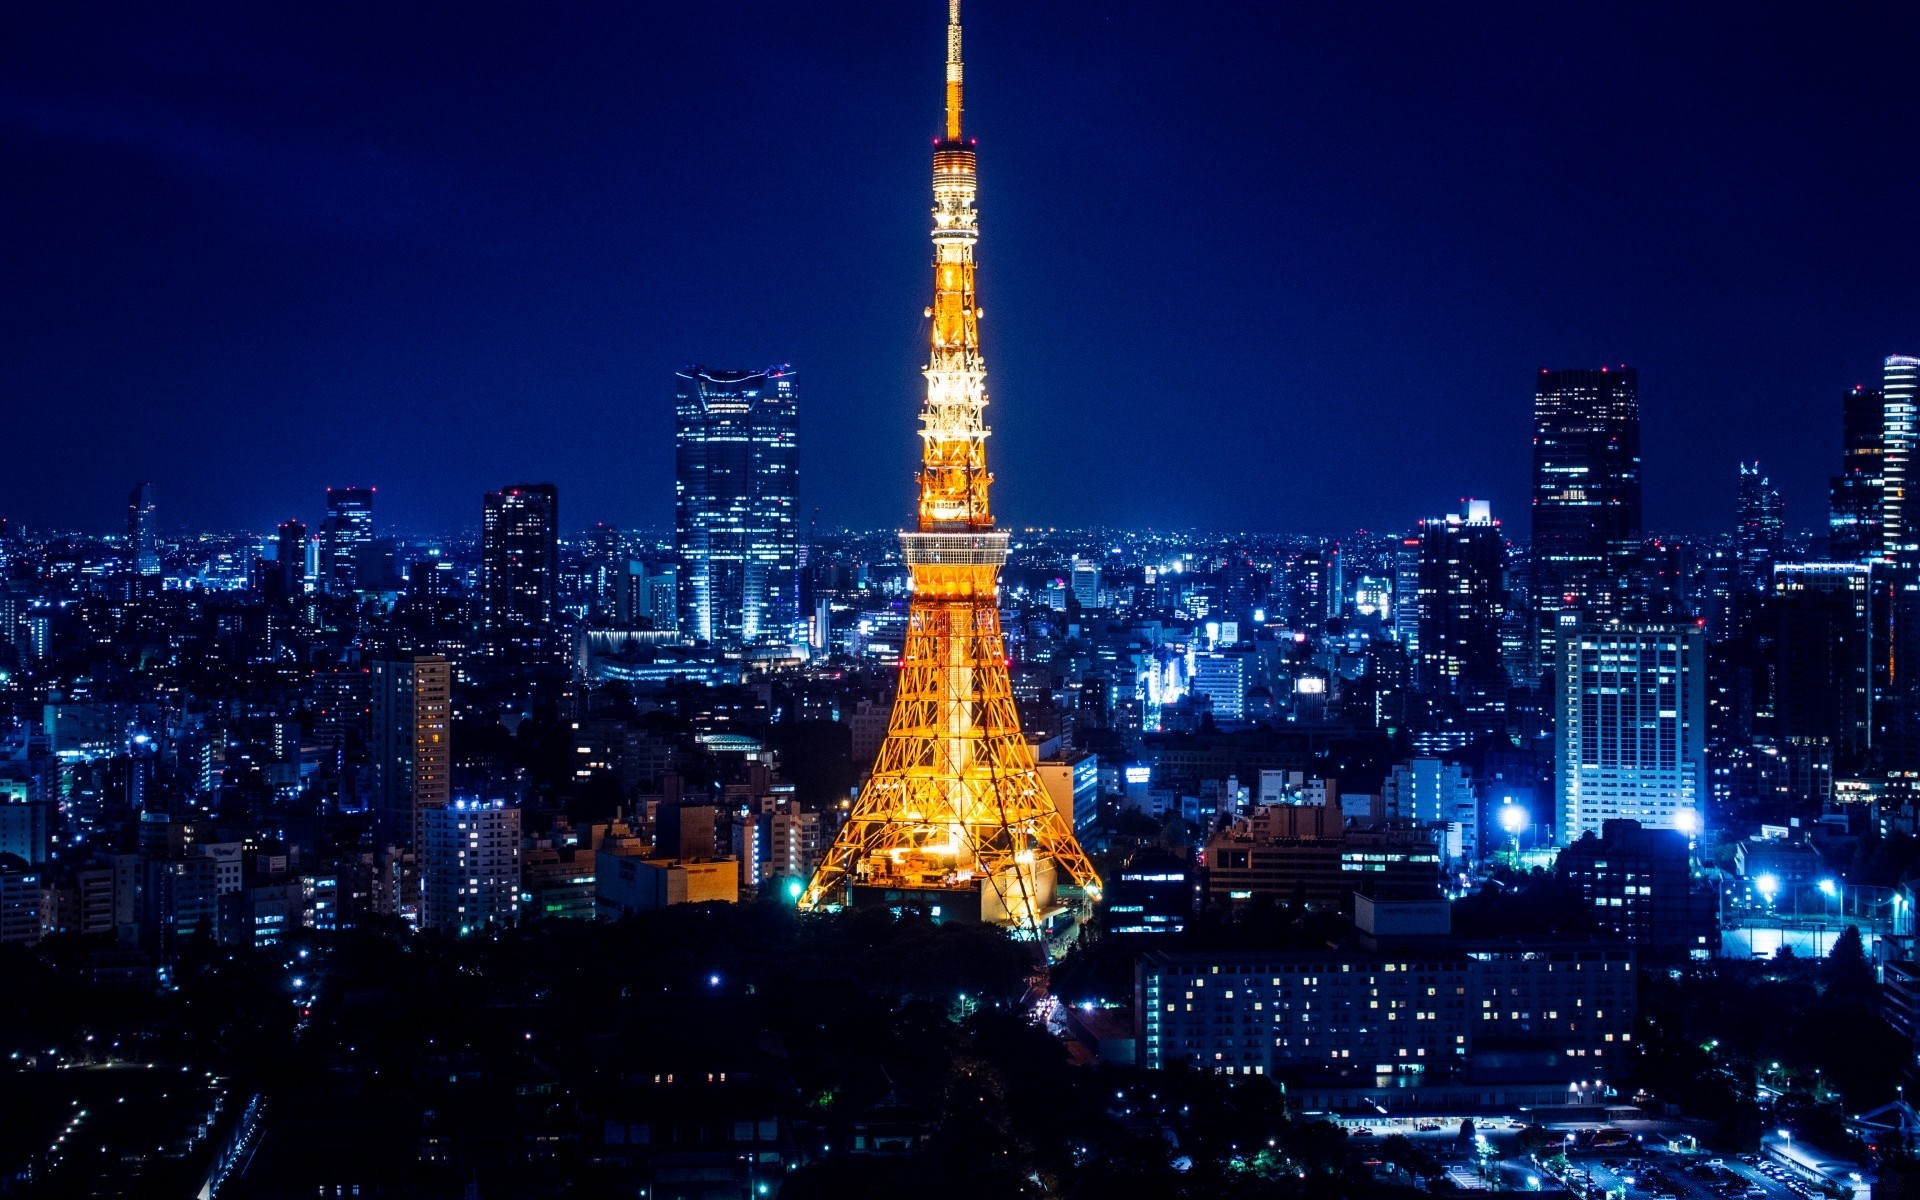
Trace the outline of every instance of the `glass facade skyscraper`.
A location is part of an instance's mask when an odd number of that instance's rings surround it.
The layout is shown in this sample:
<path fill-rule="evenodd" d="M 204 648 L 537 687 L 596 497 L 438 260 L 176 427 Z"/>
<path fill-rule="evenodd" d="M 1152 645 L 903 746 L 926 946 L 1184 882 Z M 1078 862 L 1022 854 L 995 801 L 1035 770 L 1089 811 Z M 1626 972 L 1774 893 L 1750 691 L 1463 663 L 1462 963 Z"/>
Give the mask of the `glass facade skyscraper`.
<path fill-rule="evenodd" d="M 1531 562 L 1541 666 L 1555 663 L 1556 613 L 1569 604 L 1595 617 L 1619 616 L 1630 609 L 1632 582 L 1638 572 L 1642 531 L 1640 421 L 1635 368 L 1620 366 L 1594 369 L 1540 370 L 1536 381 Z"/>
<path fill-rule="evenodd" d="M 161 565 L 157 550 L 154 526 L 155 504 L 152 485 L 146 481 L 135 485 L 128 497 L 128 548 L 133 570 L 139 575 L 156 575 L 161 573 Z"/>
<path fill-rule="evenodd" d="M 1857 386 L 1843 396 L 1843 454 L 1840 473 L 1830 480 L 1829 557 L 1836 562 L 1856 562 L 1881 550 L 1884 397 L 1881 392 Z"/>
<path fill-rule="evenodd" d="M 680 627 L 685 636 L 725 645 L 795 642 L 799 622 L 797 553 L 798 457 L 797 375 L 789 365 L 754 371 L 713 370 L 693 365 L 676 374 L 676 554 L 678 559 Z"/>
<path fill-rule="evenodd" d="M 1418 570 L 1418 659 L 1423 688 L 1459 698 L 1470 711 L 1504 704 L 1508 681 L 1502 657 L 1500 631 L 1506 603 L 1504 540 L 1500 524 L 1492 519 L 1487 502 L 1469 501 L 1468 512 L 1421 522 Z"/>
<path fill-rule="evenodd" d="M 321 559 L 318 585 L 321 590 L 334 595 L 350 595 L 359 585 L 359 563 L 363 548 L 371 544 L 374 535 L 373 512 L 375 489 L 368 487 L 329 487 L 327 491 L 327 507 L 321 530 Z"/>

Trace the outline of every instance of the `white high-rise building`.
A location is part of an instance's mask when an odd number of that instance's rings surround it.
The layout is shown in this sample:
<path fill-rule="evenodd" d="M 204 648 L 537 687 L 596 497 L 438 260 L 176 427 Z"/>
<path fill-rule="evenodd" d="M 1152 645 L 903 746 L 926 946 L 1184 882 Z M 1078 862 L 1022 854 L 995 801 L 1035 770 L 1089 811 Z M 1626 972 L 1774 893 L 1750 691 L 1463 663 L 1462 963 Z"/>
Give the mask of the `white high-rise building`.
<path fill-rule="evenodd" d="M 1247 654 L 1239 651 L 1226 651 L 1201 655 L 1195 659 L 1191 693 L 1208 697 L 1215 720 L 1240 723 L 1245 717 L 1245 697 L 1247 685 Z"/>
<path fill-rule="evenodd" d="M 1882 549 L 1887 558 L 1920 544 L 1920 523 L 1908 501 L 1908 492 L 1914 485 L 1916 443 L 1920 441 L 1920 362 L 1920 358 L 1892 354 L 1884 360 L 1882 459 Z"/>
<path fill-rule="evenodd" d="M 453 935 L 477 932 L 490 926 L 503 929 L 517 922 L 521 881 L 520 860 L 520 810 L 502 801 L 460 800 L 423 811 L 424 851 L 420 857 L 422 903 L 420 928 Z"/>
<path fill-rule="evenodd" d="M 1696 624 L 1585 623 L 1570 609 L 1558 617 L 1556 696 L 1556 778 L 1561 840 L 1566 844 L 1616 818 L 1637 819 L 1643 827 L 1697 832 L 1707 794 L 1704 631 Z"/>

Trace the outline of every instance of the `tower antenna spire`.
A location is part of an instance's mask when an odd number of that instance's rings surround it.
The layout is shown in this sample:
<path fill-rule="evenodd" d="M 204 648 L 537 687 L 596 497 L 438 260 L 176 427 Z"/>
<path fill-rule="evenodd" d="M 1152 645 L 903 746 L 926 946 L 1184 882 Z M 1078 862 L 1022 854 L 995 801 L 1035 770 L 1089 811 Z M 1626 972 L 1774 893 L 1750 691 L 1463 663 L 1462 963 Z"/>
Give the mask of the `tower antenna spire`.
<path fill-rule="evenodd" d="M 962 34 L 960 10 L 961 0 L 949 0 L 945 94 L 946 112 L 946 141 L 956 142 L 961 138 L 961 128 L 963 66 L 961 56 Z"/>

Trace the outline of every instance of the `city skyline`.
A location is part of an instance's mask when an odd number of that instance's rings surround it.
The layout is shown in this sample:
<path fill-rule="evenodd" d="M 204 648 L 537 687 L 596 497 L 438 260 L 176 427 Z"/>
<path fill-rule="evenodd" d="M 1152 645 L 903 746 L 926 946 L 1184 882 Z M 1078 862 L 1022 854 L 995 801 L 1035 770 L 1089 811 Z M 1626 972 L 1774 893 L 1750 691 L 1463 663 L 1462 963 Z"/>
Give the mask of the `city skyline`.
<path fill-rule="evenodd" d="M 1472 494 L 1513 515 L 1524 509 L 1530 373 L 1627 362 L 1643 377 L 1647 528 L 1697 532 L 1724 524 L 1737 462 L 1758 460 L 1784 493 L 1790 526 L 1817 526 L 1846 387 L 1877 384 L 1880 358 L 1918 348 L 1920 313 L 1885 251 L 1912 231 L 1894 178 L 1846 167 L 1911 130 L 1877 63 L 1911 40 L 1913 17 L 1846 14 L 1809 35 L 1783 15 L 1754 14 L 1732 31 L 1706 14 L 1581 15 L 1278 14 L 1243 6 L 1172 24 L 1142 9 L 1066 6 L 1010 21 L 991 8 L 975 71 L 992 84 L 971 124 L 996 140 L 994 235 L 1006 256 L 983 306 L 1008 317 L 996 409 L 1009 523 L 1328 531 L 1403 528 Z M 465 528 L 475 495 L 507 479 L 553 479 L 577 522 L 664 529 L 670 520 L 671 370 L 689 360 L 739 367 L 789 359 L 813 381 L 802 430 L 802 512 L 828 526 L 889 527 L 910 511 L 912 479 L 886 467 L 912 442 L 914 402 L 915 172 L 873 148 L 936 132 L 937 112 L 910 96 L 913 45 L 938 19 L 913 7 L 809 14 L 745 4 L 725 11 L 547 22 L 471 13 L 440 54 L 437 23 L 403 15 L 362 40 L 351 9 L 331 18 L 202 13 L 174 28 L 142 16 L 95 53 L 9 61 L 13 89 L 0 99 L 10 173 L 34 182 L 6 198 L 19 282 L 1 345 L 27 440 L 50 443 L 76 414 L 99 433 L 88 453 L 33 456 L 0 493 L 0 512 L 29 524 L 114 529 L 129 480 L 153 481 L 163 531 L 315 520 L 318 489 L 346 482 L 380 485 L 387 529 Z M 782 86 L 688 87 L 702 55 L 725 45 L 770 67 Z M 15 42 L 78 46 L 88 36 L 70 15 L 21 13 Z M 739 185 L 795 138 L 777 188 Z M 1131 267 L 1112 281 L 1112 221 L 1126 222 Z M 738 170 L 680 170 L 720 146 Z M 456 69 L 473 52 L 500 61 L 484 81 Z M 345 81 L 365 90 L 352 105 L 313 105 Z M 1823 231 L 1805 242 L 1763 236 L 1787 226 Z M 1151 484 L 1090 489 L 1087 474 Z M 1246 371 L 1253 388 L 1208 383 Z M 423 53 L 421 72 L 383 69 Z M 501 134 L 504 103 L 526 108 Z M 1688 116 L 1715 104 L 1710 131 Z M 1239 186 L 1199 185 L 1226 169 Z"/>

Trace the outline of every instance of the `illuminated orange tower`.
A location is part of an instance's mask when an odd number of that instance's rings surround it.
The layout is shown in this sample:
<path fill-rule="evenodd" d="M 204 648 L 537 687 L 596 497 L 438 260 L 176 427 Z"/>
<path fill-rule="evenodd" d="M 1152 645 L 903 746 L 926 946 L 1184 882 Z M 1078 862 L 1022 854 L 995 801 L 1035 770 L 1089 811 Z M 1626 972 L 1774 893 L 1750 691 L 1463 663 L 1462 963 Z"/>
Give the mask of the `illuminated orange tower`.
<path fill-rule="evenodd" d="M 921 414 L 922 458 L 917 529 L 900 534 L 913 588 L 898 690 L 887 733 L 867 786 L 801 899 L 803 909 L 865 902 L 967 905 L 977 895 L 981 918 L 1036 936 L 1047 918 L 1064 907 L 1058 889 L 1068 884 L 1097 899 L 1101 882 L 1041 780 L 1015 711 L 998 611 L 998 576 L 1007 556 L 1008 534 L 995 530 L 989 506 L 983 360 L 979 349 L 974 250 L 978 237 L 975 148 L 961 136 L 962 63 L 959 0 L 949 0 L 945 97 L 947 127 L 933 150 L 935 281 L 926 397 Z"/>

